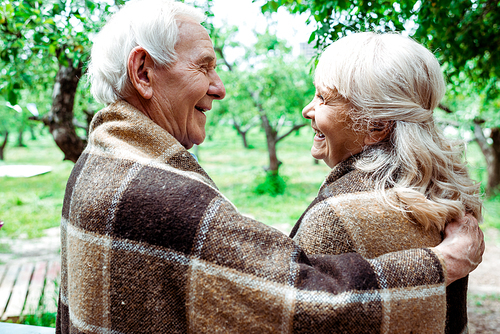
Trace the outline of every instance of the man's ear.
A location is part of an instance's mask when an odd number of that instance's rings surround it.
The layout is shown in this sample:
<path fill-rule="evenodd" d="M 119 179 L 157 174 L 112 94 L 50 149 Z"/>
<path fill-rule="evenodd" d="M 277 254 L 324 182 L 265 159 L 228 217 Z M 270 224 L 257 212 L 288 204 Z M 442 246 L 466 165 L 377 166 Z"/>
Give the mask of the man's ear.
<path fill-rule="evenodd" d="M 381 122 L 378 122 L 375 124 L 371 126 L 369 133 L 365 136 L 364 140 L 364 144 L 367 145 L 372 145 L 382 141 L 386 139 L 390 134 L 393 127 L 393 122 L 389 121 L 385 121 Z"/>
<path fill-rule="evenodd" d="M 153 95 L 153 91 L 150 79 L 150 75 L 153 68 L 154 64 L 150 56 L 146 50 L 139 46 L 136 47 L 130 52 L 127 64 L 128 75 L 131 82 L 134 87 L 138 93 L 140 95 L 145 99 L 151 99 Z"/>

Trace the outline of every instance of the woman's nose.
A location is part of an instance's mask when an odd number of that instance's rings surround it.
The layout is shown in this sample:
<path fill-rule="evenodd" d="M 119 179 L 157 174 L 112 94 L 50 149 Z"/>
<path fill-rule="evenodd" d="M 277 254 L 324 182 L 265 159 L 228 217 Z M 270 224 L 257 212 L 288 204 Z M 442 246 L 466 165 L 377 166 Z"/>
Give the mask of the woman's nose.
<path fill-rule="evenodd" d="M 314 107 L 313 102 L 315 101 L 311 101 L 310 103 L 303 108 L 302 112 L 302 116 L 307 119 L 312 119 L 314 116 Z"/>

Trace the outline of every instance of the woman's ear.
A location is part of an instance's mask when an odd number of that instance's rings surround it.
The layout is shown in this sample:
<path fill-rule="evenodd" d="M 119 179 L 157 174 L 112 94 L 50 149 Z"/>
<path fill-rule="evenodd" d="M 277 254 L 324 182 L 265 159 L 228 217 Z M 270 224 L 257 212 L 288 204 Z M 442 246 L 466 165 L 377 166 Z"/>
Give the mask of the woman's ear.
<path fill-rule="evenodd" d="M 151 99 L 153 95 L 153 91 L 152 86 L 150 80 L 150 75 L 154 64 L 150 56 L 146 50 L 139 46 L 136 47 L 130 52 L 127 65 L 128 75 L 131 82 L 134 87 L 139 95 L 140 95 L 145 99 Z"/>
<path fill-rule="evenodd" d="M 372 145 L 382 141 L 386 139 L 390 134 L 393 127 L 393 122 L 389 121 L 384 121 L 382 122 L 378 122 L 372 125 L 370 129 L 368 134 L 365 136 L 364 143 L 366 145 Z"/>

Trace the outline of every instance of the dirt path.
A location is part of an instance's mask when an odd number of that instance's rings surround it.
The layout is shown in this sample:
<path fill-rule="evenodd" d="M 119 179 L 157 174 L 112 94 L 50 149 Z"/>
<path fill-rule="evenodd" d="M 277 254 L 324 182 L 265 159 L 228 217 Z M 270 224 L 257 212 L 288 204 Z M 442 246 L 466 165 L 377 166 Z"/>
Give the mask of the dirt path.
<path fill-rule="evenodd" d="M 482 262 L 475 271 L 470 274 L 469 283 L 468 312 L 470 334 L 500 334 L 500 231 L 493 229 L 484 230 L 486 243 L 486 247 Z M 10 253 L 0 254 L 0 263 L 8 264 L 14 262 L 18 263 L 33 262 L 44 260 L 55 260 L 59 259 L 59 248 L 60 242 L 59 227 L 47 230 L 46 236 L 42 238 L 29 240 L 23 239 L 12 240 L 8 239 L 1 239 L 0 244 L 9 245 L 10 249 Z"/>
<path fill-rule="evenodd" d="M 469 320 L 469 328 L 471 334 L 500 334 L 500 231 L 493 229 L 484 230 L 486 245 L 485 251 L 482 262 L 475 271 L 470 274 L 469 279 L 468 314 Z"/>

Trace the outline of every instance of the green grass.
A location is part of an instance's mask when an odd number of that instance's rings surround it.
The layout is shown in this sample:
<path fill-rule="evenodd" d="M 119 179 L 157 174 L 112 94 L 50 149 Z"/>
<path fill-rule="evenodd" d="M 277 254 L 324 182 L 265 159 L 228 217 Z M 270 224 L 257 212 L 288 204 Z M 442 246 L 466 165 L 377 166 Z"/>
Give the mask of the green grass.
<path fill-rule="evenodd" d="M 473 294 L 469 293 L 468 296 L 468 302 L 476 306 L 483 306 L 486 301 L 500 302 L 500 294 Z"/>
<path fill-rule="evenodd" d="M 0 219 L 5 223 L 0 232 L 0 236 L 18 237 L 25 236 L 32 238 L 42 236 L 45 229 L 59 225 L 66 182 L 73 166 L 73 162 L 63 161 L 63 155 L 49 135 L 44 135 L 34 141 L 25 140 L 26 147 L 17 147 L 7 146 L 5 154 L 6 160 L 0 163 L 4 165 L 30 164 L 43 165 L 48 165 L 52 167 L 52 172 L 45 174 L 27 178 L 0 177 Z"/>
<path fill-rule="evenodd" d="M 231 128 L 221 126 L 207 131 L 211 136 L 198 149 L 198 156 L 201 164 L 216 183 L 223 194 L 236 205 L 241 212 L 267 224 L 275 226 L 284 231 L 289 231 L 303 212 L 314 198 L 329 169 L 323 162 L 316 164 L 310 154 L 313 134 L 310 128 L 302 128 L 298 135 L 293 134 L 278 144 L 278 157 L 283 163 L 280 169 L 280 176 L 286 180 L 286 189 L 284 195 L 258 195 L 255 190 L 259 183 L 265 176 L 264 168 L 268 163 L 265 139 L 263 133 L 256 128 L 249 133 L 248 142 L 255 148 L 243 149 L 241 140 Z M 18 178 L 0 177 L 0 220 L 4 220 L 4 226 L 0 231 L 0 237 L 14 237 L 26 236 L 30 238 L 42 236 L 45 229 L 59 225 L 65 186 L 73 165 L 73 162 L 62 161 L 63 155 L 48 133 L 34 141 L 24 140 L 28 147 L 21 148 L 10 146 L 6 149 L 6 160 L 0 164 L 31 164 L 50 165 L 54 169 L 50 173 L 29 178 Z M 500 196 L 485 201 L 484 227 L 494 227 L 500 229 Z M 483 158 L 476 145 L 470 145 L 468 157 L 471 175 L 484 181 L 486 177 Z"/>

